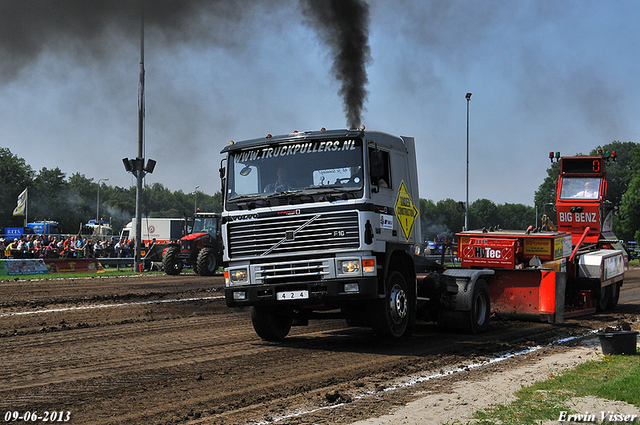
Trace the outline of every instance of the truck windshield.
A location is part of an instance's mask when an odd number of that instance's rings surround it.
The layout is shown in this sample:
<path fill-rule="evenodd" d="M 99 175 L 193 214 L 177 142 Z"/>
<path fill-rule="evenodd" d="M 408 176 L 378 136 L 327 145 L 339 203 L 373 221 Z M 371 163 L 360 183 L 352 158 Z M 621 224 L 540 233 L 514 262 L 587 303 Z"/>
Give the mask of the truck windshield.
<path fill-rule="evenodd" d="M 355 191 L 363 189 L 363 167 L 362 140 L 357 138 L 341 138 L 328 140 L 296 140 L 286 141 L 267 146 L 231 152 L 228 163 L 227 201 L 231 202 L 254 198 L 283 195 L 290 193 L 305 193 L 310 194 L 334 190 L 345 191 Z"/>
<path fill-rule="evenodd" d="M 562 185 L 560 193 L 560 199 L 596 199 L 599 197 L 601 178 L 587 177 L 563 177 L 562 181 Z"/>

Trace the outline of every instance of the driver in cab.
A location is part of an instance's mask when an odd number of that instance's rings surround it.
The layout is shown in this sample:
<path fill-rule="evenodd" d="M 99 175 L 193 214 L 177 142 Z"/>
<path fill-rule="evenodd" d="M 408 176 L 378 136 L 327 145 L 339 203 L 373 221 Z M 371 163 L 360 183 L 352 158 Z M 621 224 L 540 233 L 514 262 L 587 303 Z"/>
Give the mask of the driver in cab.
<path fill-rule="evenodd" d="M 264 192 L 281 192 L 285 191 L 290 190 L 290 185 L 288 181 L 288 171 L 283 167 L 278 167 L 276 174 L 276 181 L 267 185 L 265 188 Z"/>
<path fill-rule="evenodd" d="M 593 182 L 588 181 L 585 184 L 584 190 L 580 191 L 574 195 L 574 198 L 597 198 L 598 194 L 597 190 L 595 190 Z"/>

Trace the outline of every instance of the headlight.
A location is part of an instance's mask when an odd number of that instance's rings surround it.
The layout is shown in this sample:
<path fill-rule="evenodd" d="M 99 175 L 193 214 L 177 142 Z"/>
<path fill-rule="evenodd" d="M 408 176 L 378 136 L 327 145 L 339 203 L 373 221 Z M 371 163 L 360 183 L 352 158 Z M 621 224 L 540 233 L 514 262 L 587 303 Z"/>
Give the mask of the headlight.
<path fill-rule="evenodd" d="M 359 274 L 360 272 L 360 261 L 358 260 L 342 260 L 344 261 L 339 261 L 338 265 L 339 267 L 339 272 L 342 274 Z"/>
<path fill-rule="evenodd" d="M 244 268 L 246 269 L 235 269 L 228 271 L 229 275 L 230 283 L 233 285 L 248 283 L 248 269 Z"/>

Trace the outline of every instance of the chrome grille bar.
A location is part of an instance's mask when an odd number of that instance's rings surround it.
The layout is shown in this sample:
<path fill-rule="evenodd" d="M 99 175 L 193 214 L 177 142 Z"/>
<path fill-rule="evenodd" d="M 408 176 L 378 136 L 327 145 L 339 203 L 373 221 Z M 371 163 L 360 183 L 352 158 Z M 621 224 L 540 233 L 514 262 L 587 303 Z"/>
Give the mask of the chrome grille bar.
<path fill-rule="evenodd" d="M 336 213 L 306 214 L 232 222 L 228 223 L 229 258 L 259 257 L 270 254 L 274 255 L 322 251 L 337 251 L 345 249 L 357 249 L 359 245 L 359 232 L 357 211 Z"/>

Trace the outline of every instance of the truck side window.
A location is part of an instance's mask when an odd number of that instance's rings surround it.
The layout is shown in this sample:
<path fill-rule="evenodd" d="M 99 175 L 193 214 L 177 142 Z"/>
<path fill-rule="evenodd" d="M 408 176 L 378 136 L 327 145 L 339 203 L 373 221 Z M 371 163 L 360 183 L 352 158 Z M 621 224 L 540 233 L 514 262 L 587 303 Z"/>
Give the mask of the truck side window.
<path fill-rule="evenodd" d="M 377 182 L 374 181 L 371 183 L 380 186 L 378 187 L 391 188 L 392 184 L 390 176 L 390 168 L 389 164 L 390 160 L 389 152 L 381 150 L 376 151 L 381 155 L 383 169 L 382 167 L 382 173 L 381 173 Z M 369 148 L 370 158 L 372 153 L 376 150 L 373 148 Z"/>

